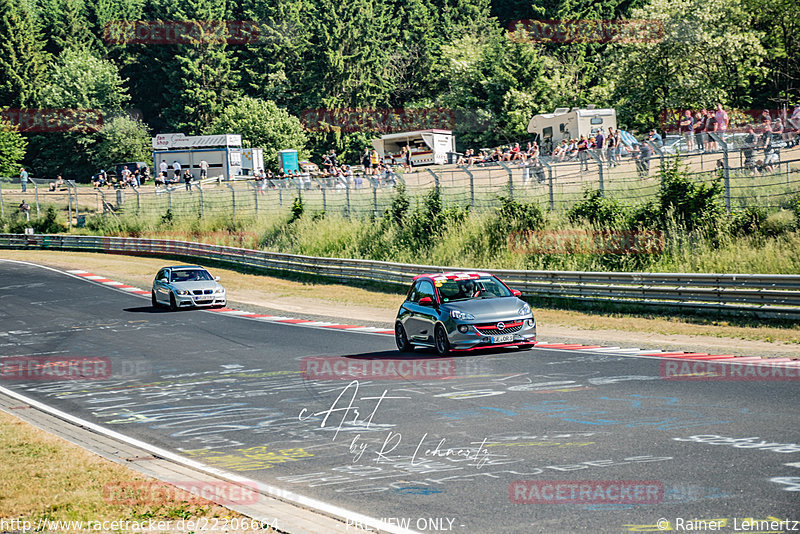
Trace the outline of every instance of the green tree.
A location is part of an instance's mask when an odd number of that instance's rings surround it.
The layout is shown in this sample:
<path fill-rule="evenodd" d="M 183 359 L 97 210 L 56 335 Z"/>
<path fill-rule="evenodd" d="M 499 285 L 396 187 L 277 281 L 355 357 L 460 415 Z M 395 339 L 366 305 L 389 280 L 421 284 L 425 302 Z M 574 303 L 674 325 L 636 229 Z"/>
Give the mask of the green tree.
<path fill-rule="evenodd" d="M 43 48 L 43 39 L 33 11 L 28 3 L 11 0 L 0 0 L 0 103 L 14 107 L 32 107 L 37 100 L 39 91 L 42 87 L 47 66 L 48 55 Z"/>
<path fill-rule="evenodd" d="M 103 124 L 97 135 L 98 139 L 94 147 L 94 163 L 101 168 L 106 168 L 114 164 L 127 161 L 149 161 L 152 155 L 151 150 L 151 134 L 149 128 L 141 121 L 125 116 L 118 116 Z"/>
<path fill-rule="evenodd" d="M 273 168 L 277 167 L 277 151 L 290 148 L 297 149 L 301 158 L 307 156 L 306 147 L 307 138 L 300 121 L 283 109 L 279 108 L 274 102 L 262 100 L 250 97 L 243 97 L 227 105 L 210 126 L 207 133 L 211 134 L 230 133 L 242 133 L 243 146 L 263 148 L 265 166 Z"/>
<path fill-rule="evenodd" d="M 312 102 L 327 108 L 386 106 L 396 85 L 396 73 L 393 58 L 396 41 L 396 28 L 391 19 L 391 10 L 386 0 L 320 0 L 316 4 L 316 12 L 312 20 L 315 43 L 318 47 L 311 59 L 310 73 L 314 78 L 314 83 L 310 89 Z"/>
<path fill-rule="evenodd" d="M 239 93 L 238 67 L 226 41 L 227 35 L 219 26 L 230 18 L 226 0 L 163 0 L 152 6 L 155 18 L 171 21 L 208 21 L 195 27 L 183 39 L 187 44 L 152 47 L 140 61 L 150 61 L 153 68 L 147 70 L 144 87 L 149 91 L 159 91 L 163 96 L 164 121 L 173 129 L 192 135 L 198 134 L 209 126 L 227 103 L 234 99 Z"/>
<path fill-rule="evenodd" d="M 308 91 L 315 82 L 309 71 L 309 61 L 317 49 L 312 46 L 312 27 L 308 22 L 316 16 L 313 4 L 302 0 L 244 0 L 240 5 L 243 19 L 258 22 L 257 32 L 253 39 L 239 49 L 243 87 L 250 95 L 273 101 L 297 112 L 314 104 L 309 99 Z"/>
<path fill-rule="evenodd" d="M 14 176 L 19 170 L 20 164 L 24 158 L 27 141 L 17 130 L 17 128 L 13 125 L 0 114 L 0 176 Z M 4 110 L 0 107 L 0 111 Z"/>
<path fill-rule="evenodd" d="M 774 107 L 776 96 L 779 101 L 800 102 L 800 32 L 800 21 L 797 16 L 797 4 L 795 0 L 750 0 L 745 4 L 748 10 L 755 15 L 754 28 L 761 32 L 763 45 L 766 51 L 764 66 L 767 74 L 759 91 L 758 104 L 762 107 Z"/>
<path fill-rule="evenodd" d="M 59 56 L 57 61 L 48 74 L 48 83 L 42 92 L 40 99 L 41 107 L 52 108 L 69 108 L 92 109 L 107 111 L 118 111 L 130 100 L 124 88 L 126 81 L 121 77 L 115 64 L 110 61 L 98 58 L 92 52 L 85 50 L 66 49 Z"/>
<path fill-rule="evenodd" d="M 633 10 L 632 17 L 658 21 L 663 24 L 664 38 L 655 42 L 625 43 L 614 46 L 615 59 L 606 74 L 616 80 L 614 94 L 622 121 L 644 128 L 656 125 L 661 111 L 666 109 L 708 107 L 717 102 L 732 106 L 749 107 L 749 91 L 764 75 L 763 62 L 765 51 L 760 41 L 761 34 L 752 28 L 753 13 L 735 0 L 654 0 L 643 8 Z"/>
<path fill-rule="evenodd" d="M 49 84 L 43 89 L 39 102 L 40 107 L 51 109 L 81 109 L 94 111 L 105 117 L 112 117 L 130 100 L 124 89 L 125 82 L 112 62 L 100 59 L 87 50 L 66 49 L 60 55 L 48 74 Z M 76 122 L 75 124 L 64 124 L 63 131 L 31 135 L 27 159 L 41 176 L 60 174 L 69 179 L 88 180 L 93 172 L 92 156 L 98 137 L 95 125 Z"/>
<path fill-rule="evenodd" d="M 56 56 L 66 49 L 98 50 L 99 46 L 98 38 L 90 31 L 93 25 L 89 19 L 87 7 L 83 0 L 37 0 L 40 19 L 42 23 L 43 34 L 46 39 L 46 50 Z"/>

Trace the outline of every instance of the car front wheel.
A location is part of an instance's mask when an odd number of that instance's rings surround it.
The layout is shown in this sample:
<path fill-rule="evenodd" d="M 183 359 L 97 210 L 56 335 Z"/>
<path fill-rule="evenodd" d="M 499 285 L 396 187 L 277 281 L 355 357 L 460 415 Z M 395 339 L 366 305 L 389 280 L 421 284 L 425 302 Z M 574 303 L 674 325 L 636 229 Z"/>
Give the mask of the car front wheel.
<path fill-rule="evenodd" d="M 408 340 L 404 327 L 399 321 L 395 326 L 395 339 L 397 347 L 400 352 L 409 352 L 413 351 L 413 347 Z"/>
<path fill-rule="evenodd" d="M 436 326 L 434 334 L 435 349 L 440 356 L 445 356 L 450 350 L 450 345 L 448 337 L 444 327 L 441 324 Z"/>
<path fill-rule="evenodd" d="M 160 304 L 157 299 L 154 291 L 152 291 L 151 294 L 151 303 L 153 308 L 159 308 L 160 306 Z"/>
<path fill-rule="evenodd" d="M 170 293 L 170 310 L 175 312 L 178 308 L 176 300 L 174 294 Z"/>

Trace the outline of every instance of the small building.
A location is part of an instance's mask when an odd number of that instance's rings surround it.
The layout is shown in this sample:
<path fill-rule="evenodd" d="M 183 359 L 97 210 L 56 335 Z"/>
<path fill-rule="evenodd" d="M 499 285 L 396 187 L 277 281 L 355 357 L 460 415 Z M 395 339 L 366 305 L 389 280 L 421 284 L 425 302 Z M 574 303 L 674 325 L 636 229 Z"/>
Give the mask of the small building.
<path fill-rule="evenodd" d="M 228 178 L 232 176 L 242 174 L 242 144 L 241 135 L 235 134 L 224 134 L 204 136 L 187 136 L 181 133 L 159 134 L 152 139 L 154 173 L 160 172 L 160 163 L 164 160 L 169 165 L 168 176 L 172 177 L 173 162 L 177 161 L 181 166 L 182 171 L 189 169 L 194 179 L 200 179 L 200 161 L 205 160 L 209 165 L 208 178 Z"/>
<path fill-rule="evenodd" d="M 402 148 L 407 146 L 411 153 L 411 162 L 413 166 L 440 165 L 448 163 L 448 152 L 455 152 L 455 137 L 450 130 L 429 129 L 409 132 L 388 134 L 372 140 L 372 144 L 384 163 L 395 165 L 403 165 Z"/>
<path fill-rule="evenodd" d="M 616 113 L 615 109 L 609 108 L 597 109 L 590 105 L 585 108 L 558 108 L 552 113 L 535 115 L 530 121 L 528 127 L 528 132 L 536 135 L 544 153 L 549 154 L 555 146 L 565 139 L 578 139 L 582 136 L 590 137 L 595 135 L 601 127 L 607 135 L 609 128 L 617 128 Z"/>

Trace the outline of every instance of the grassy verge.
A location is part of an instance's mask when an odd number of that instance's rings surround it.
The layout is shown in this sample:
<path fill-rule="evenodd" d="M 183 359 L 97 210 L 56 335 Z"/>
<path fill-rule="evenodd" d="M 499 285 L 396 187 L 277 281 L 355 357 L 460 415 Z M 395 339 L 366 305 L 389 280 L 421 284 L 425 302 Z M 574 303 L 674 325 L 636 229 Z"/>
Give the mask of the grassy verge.
<path fill-rule="evenodd" d="M 242 520 L 244 516 L 172 486 L 150 479 L 127 468 L 93 454 L 58 437 L 49 434 L 4 412 L 0 412 L 0 463 L 3 467 L 0 477 L 0 516 L 7 525 L 2 530 L 16 530 L 9 525 L 9 520 L 14 519 L 19 523 L 29 521 L 34 527 L 48 521 L 83 521 L 83 531 L 92 531 L 85 525 L 89 521 L 126 521 L 144 523 L 164 521 L 176 525 L 178 521 L 219 520 Z M 120 494 L 120 488 L 127 489 L 136 488 L 145 489 L 137 493 Z M 45 530 L 80 530 L 67 527 L 49 529 L 41 527 Z M 103 531 L 124 531 L 129 529 L 104 529 Z"/>

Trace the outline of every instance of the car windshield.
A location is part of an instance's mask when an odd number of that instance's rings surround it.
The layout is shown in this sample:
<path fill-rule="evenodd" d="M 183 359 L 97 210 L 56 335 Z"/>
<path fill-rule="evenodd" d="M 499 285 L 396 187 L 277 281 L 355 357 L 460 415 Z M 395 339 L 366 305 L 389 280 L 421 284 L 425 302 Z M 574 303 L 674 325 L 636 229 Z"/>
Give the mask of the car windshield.
<path fill-rule="evenodd" d="M 185 270 L 178 270 L 172 271 L 171 278 L 171 282 L 205 281 L 212 280 L 212 276 L 205 269 L 187 269 Z"/>
<path fill-rule="evenodd" d="M 436 281 L 437 288 L 439 292 L 442 302 L 448 302 L 490 298 L 507 297 L 512 296 L 510 290 L 498 280 L 492 277 L 481 277 L 479 278 L 457 280 L 449 279 L 440 281 Z"/>

